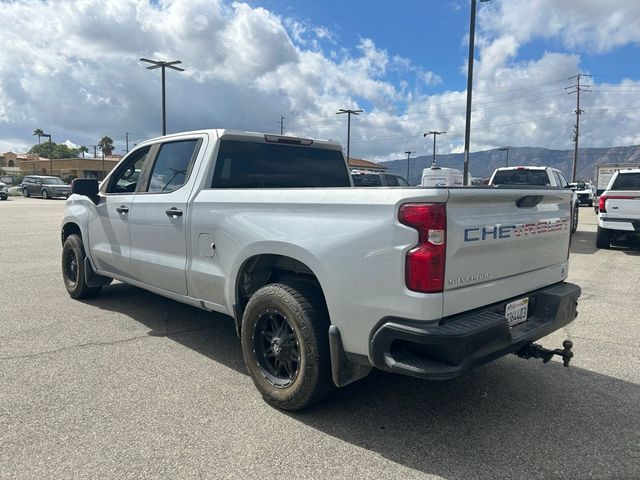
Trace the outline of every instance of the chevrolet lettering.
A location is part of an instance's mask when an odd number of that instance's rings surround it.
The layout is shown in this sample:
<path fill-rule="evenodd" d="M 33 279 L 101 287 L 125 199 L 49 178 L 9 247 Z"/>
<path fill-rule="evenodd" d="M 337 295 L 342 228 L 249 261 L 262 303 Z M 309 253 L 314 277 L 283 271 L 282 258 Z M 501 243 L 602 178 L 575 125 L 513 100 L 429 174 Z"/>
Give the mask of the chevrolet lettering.
<path fill-rule="evenodd" d="M 548 219 L 533 223 L 521 224 L 500 224 L 469 227 L 464 230 L 464 243 L 470 242 L 490 240 L 498 240 L 510 238 L 544 234 L 568 230 L 570 225 L 570 221 L 569 217 L 557 219 Z"/>

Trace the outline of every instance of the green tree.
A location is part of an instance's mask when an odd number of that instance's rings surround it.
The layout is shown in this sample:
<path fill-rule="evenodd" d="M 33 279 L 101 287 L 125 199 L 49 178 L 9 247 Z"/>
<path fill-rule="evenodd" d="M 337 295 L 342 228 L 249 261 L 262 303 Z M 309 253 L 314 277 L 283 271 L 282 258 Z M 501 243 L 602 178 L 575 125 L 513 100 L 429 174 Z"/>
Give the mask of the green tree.
<path fill-rule="evenodd" d="M 113 140 L 108 136 L 103 136 L 101 140 L 99 141 L 98 146 L 101 150 L 102 152 L 105 156 L 109 156 L 112 154 L 114 147 Z"/>
<path fill-rule="evenodd" d="M 82 154 L 82 158 L 85 158 L 85 153 L 88 153 L 89 151 L 89 150 L 86 145 L 81 145 L 78 150 Z"/>
<path fill-rule="evenodd" d="M 40 157 L 49 158 L 50 156 L 54 159 L 67 158 L 73 158 L 78 156 L 80 152 L 80 148 L 70 148 L 64 144 L 56 144 L 55 142 L 51 142 L 51 146 L 48 142 L 44 144 L 33 145 L 28 153 L 40 156 Z"/>
<path fill-rule="evenodd" d="M 42 129 L 38 128 L 36 128 L 33 133 L 33 135 L 38 137 L 38 144 L 40 144 L 40 137 L 43 136 L 44 132 Z"/>

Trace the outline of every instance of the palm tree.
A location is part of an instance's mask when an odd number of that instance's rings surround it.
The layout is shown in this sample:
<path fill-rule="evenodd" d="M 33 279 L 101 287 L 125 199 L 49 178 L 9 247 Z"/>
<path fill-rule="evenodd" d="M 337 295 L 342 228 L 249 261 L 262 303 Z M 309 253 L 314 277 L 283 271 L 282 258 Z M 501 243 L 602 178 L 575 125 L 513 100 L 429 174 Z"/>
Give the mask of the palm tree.
<path fill-rule="evenodd" d="M 88 153 L 89 151 L 88 147 L 83 145 L 78 148 L 78 149 L 81 154 L 82 154 L 82 158 L 85 158 L 85 153 Z"/>
<path fill-rule="evenodd" d="M 38 144 L 40 144 L 40 137 L 43 136 L 44 132 L 42 129 L 38 128 L 34 130 L 33 135 L 38 137 Z"/>
<path fill-rule="evenodd" d="M 104 155 L 105 156 L 109 156 L 111 155 L 114 148 L 113 141 L 109 136 L 103 136 L 101 140 L 99 141 L 98 146 L 101 150 Z"/>

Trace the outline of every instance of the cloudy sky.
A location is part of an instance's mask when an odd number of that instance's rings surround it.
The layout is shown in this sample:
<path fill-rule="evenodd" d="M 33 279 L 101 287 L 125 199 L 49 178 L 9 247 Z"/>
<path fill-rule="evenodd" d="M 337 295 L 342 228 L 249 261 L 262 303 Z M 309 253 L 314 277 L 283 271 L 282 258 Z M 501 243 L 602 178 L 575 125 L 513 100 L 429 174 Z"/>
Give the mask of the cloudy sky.
<path fill-rule="evenodd" d="M 0 151 L 26 151 L 36 140 L 31 134 L 37 127 L 53 134 L 54 141 L 90 146 L 107 134 L 116 141 L 116 153 L 123 153 L 125 131 L 134 142 L 160 135 L 160 72 L 146 70 L 139 57 L 167 60 L 181 59 L 186 72 L 167 72 L 168 132 L 217 127 L 279 133 L 281 115 L 287 134 L 346 141 L 346 117 L 334 113 L 340 108 L 363 108 L 365 113 L 352 119 L 351 156 L 373 160 L 404 158 L 404 150 L 430 155 L 432 143 L 421 136 L 427 130 L 445 130 L 438 143 L 439 153 L 462 151 L 464 136 L 467 41 L 470 0 L 252 0 L 244 3 L 219 0 L 109 0 L 0 1 Z M 573 83 L 567 78 L 582 73 L 594 75 L 582 79 L 589 87 L 582 97 L 581 147 L 640 144 L 640 0 L 493 0 L 478 4 L 471 151 L 507 146 L 535 146 L 570 149 L 576 98 L 564 89 Z"/>

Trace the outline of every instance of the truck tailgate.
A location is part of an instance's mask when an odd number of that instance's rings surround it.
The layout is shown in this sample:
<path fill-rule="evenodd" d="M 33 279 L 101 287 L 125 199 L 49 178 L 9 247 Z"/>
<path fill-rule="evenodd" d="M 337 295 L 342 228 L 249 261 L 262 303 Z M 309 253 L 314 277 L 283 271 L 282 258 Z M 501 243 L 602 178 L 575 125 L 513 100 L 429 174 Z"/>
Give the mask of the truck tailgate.
<path fill-rule="evenodd" d="M 447 224 L 445 281 L 443 301 L 443 313 L 445 317 L 515 297 L 524 297 L 527 292 L 562 281 L 566 279 L 571 219 L 571 192 L 567 190 L 551 189 L 512 188 L 466 189 L 450 189 L 450 196 L 446 206 L 447 212 Z"/>
<path fill-rule="evenodd" d="M 626 190 L 616 190 L 614 191 L 609 191 L 606 195 L 606 206 L 607 220 L 614 220 L 618 219 L 625 220 L 640 220 L 640 191 Z"/>

